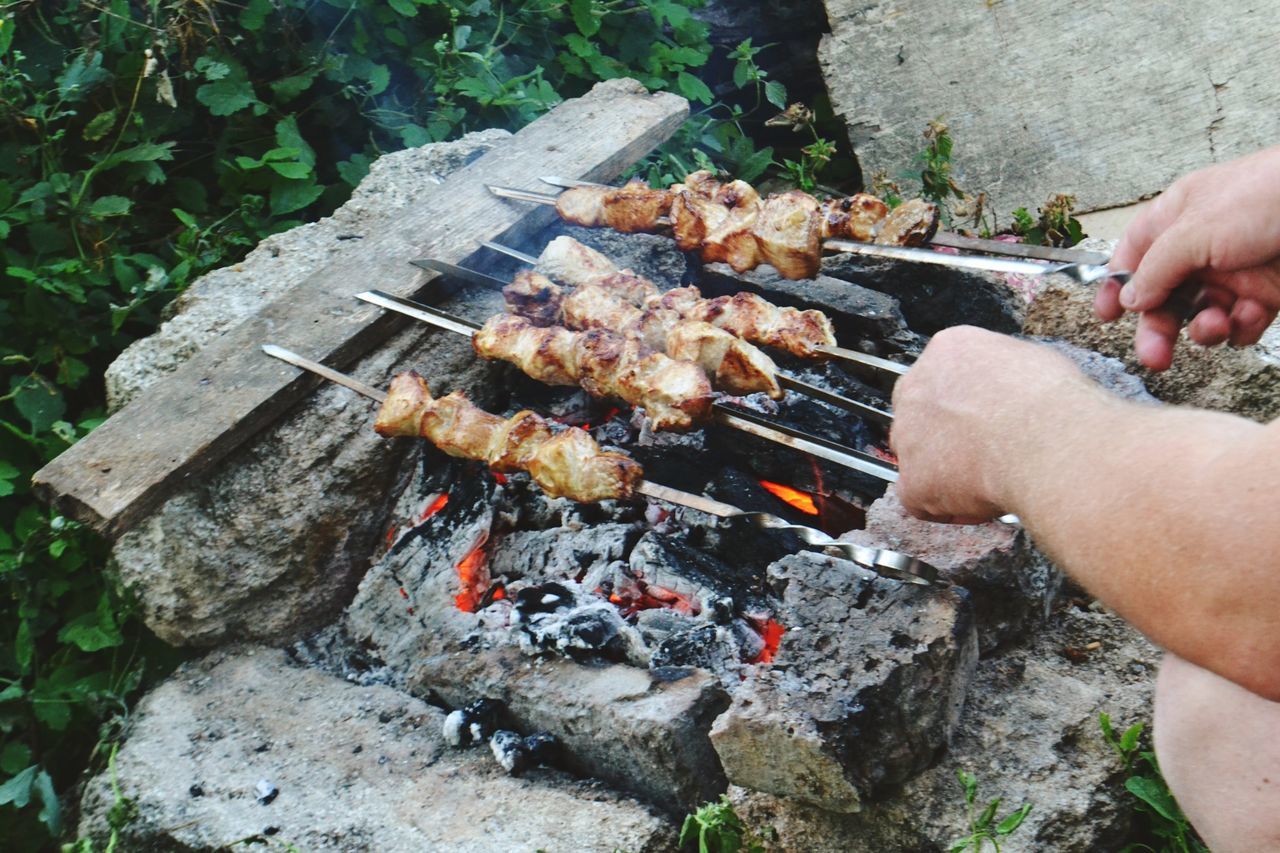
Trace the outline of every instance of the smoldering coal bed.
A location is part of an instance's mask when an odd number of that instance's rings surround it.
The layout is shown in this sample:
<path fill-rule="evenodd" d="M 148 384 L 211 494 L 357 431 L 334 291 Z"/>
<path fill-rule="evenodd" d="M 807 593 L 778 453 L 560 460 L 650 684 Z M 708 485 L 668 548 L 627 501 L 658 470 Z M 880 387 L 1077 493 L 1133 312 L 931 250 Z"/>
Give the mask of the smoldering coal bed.
<path fill-rule="evenodd" d="M 510 732 L 556 737 L 564 767 L 604 779 L 663 807 L 681 811 L 721 792 L 729 780 L 846 810 L 927 766 L 952 727 L 976 653 L 969 604 L 962 590 L 912 586 L 879 578 L 850 562 L 807 551 L 796 537 L 645 499 L 584 505 L 545 497 L 522 475 L 501 476 L 424 446 L 412 483 L 401 499 L 385 552 L 363 582 L 344 627 L 415 692 L 459 710 L 484 697 L 502 705 Z M 885 490 L 882 481 L 719 426 L 682 434 L 654 433 L 641 416 L 563 389 L 547 388 L 503 366 L 487 394 L 506 415 L 525 408 L 590 431 L 605 449 L 622 448 L 643 464 L 649 480 L 838 534 L 862 527 L 866 507 Z M 790 393 L 780 402 L 757 394 L 729 402 L 862 452 L 884 454 L 886 429 L 810 398 Z M 831 391 L 885 408 L 886 391 L 842 367 L 779 358 L 779 367 Z M 438 305 L 457 315 L 480 321 L 502 307 L 497 294 L 465 286 Z M 660 238 L 611 236 L 606 252 L 643 273 L 649 254 L 671 251 Z M 903 322 L 880 318 L 879 355 L 901 353 L 916 341 Z M 835 304 L 819 304 L 865 345 L 867 321 Z M 451 390 L 447 377 L 430 377 L 433 393 Z M 494 752 L 515 755 L 513 733 Z M 632 258 L 616 256 L 619 245 L 632 247 Z M 764 292 L 781 303 L 793 296 Z"/>

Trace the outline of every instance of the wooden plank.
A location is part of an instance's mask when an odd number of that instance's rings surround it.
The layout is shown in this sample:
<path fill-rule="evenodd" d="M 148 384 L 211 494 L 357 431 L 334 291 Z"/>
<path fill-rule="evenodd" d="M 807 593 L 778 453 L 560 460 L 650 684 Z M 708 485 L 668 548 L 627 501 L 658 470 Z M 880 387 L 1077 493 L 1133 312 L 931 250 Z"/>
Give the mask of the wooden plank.
<path fill-rule="evenodd" d="M 181 482 L 199 474 L 276 418 L 315 383 L 293 368 L 260 353 L 260 344 L 275 343 L 332 366 L 345 367 L 387 337 L 397 324 L 379 310 L 352 298 L 356 292 L 373 286 L 407 298 L 420 290 L 429 278 L 407 261 L 427 255 L 458 263 L 479 248 L 479 242 L 501 236 L 533 210 L 529 205 L 500 199 L 486 191 L 485 183 L 535 187 L 539 175 L 554 173 L 601 181 L 611 180 L 675 131 L 688 115 L 687 101 L 670 94 L 649 95 L 634 81 L 609 81 L 583 97 L 563 103 L 440 184 L 424 188 L 421 202 L 407 211 L 395 228 L 344 244 L 331 265 L 286 292 L 254 316 L 232 328 L 38 472 L 32 483 L 36 495 L 63 513 L 113 537 L 124 531 Z"/>

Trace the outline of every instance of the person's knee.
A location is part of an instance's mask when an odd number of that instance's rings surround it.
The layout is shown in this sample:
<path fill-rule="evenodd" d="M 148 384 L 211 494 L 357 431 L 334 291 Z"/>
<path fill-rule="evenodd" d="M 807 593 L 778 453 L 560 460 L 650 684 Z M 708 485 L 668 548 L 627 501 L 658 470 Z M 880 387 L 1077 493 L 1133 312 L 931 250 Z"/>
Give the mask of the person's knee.
<path fill-rule="evenodd" d="M 1156 754 L 1166 780 L 1190 821 L 1214 852 L 1280 850 L 1280 704 L 1269 702 L 1235 684 L 1172 655 L 1164 657 L 1156 689 L 1154 736 Z"/>

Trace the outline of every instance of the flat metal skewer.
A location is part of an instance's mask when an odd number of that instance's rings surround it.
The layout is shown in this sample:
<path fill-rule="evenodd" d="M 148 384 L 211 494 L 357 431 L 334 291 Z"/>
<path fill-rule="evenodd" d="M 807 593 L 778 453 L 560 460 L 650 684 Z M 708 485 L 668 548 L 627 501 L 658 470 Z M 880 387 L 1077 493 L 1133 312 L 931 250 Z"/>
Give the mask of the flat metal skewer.
<path fill-rule="evenodd" d="M 775 375 L 780 386 L 819 400 L 884 425 L 892 425 L 892 414 L 876 407 L 844 396 L 804 381 L 798 378 L 779 371 Z M 498 288 L 506 287 L 509 283 L 502 279 L 436 259 L 420 259 L 410 262 L 420 268 L 437 272 L 471 282 Z M 407 300 L 396 305 L 403 307 L 418 305 Z M 391 310 L 400 310 L 397 306 Z M 424 309 L 428 306 L 418 306 Z"/>
<path fill-rule="evenodd" d="M 646 480 L 639 480 L 634 492 L 665 502 L 693 509 L 720 518 L 739 518 L 747 520 L 762 529 L 793 533 L 806 543 L 834 556 L 842 557 L 886 577 L 918 585 L 928 585 L 937 581 L 936 568 L 914 557 L 895 551 L 842 542 L 815 528 L 794 524 L 772 514 L 745 511 L 729 504 Z M 261 349 L 266 354 L 335 382 L 379 403 L 386 402 L 387 394 L 362 382 L 284 348 L 266 343 Z"/>

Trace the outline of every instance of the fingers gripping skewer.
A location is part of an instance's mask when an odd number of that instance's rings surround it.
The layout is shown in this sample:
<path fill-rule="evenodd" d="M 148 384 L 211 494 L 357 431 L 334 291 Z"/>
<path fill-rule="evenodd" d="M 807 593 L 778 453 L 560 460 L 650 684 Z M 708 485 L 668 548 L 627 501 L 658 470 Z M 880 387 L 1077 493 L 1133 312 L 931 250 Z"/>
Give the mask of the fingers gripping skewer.
<path fill-rule="evenodd" d="M 849 560 L 882 576 L 917 585 L 927 585 L 937 582 L 937 572 L 932 566 L 906 554 L 839 541 L 816 529 L 794 524 L 771 514 L 746 512 L 732 505 L 642 479 L 634 479 L 627 483 L 630 492 L 727 519 L 743 519 L 762 529 L 792 533 L 808 545 L 826 553 Z M 267 344 L 262 347 L 266 354 L 319 375 L 384 405 L 388 399 L 388 394 L 346 375 L 278 346 Z M 627 458 L 615 453 L 599 453 L 600 457 L 615 457 L 619 465 Z M 494 422 L 503 422 L 499 417 L 476 411 Z M 627 459 L 636 475 L 640 467 Z M 574 449 L 581 449 L 584 445 L 579 441 Z M 518 414 L 512 421 L 522 421 Z M 531 470 L 538 482 L 537 471 Z M 611 497 L 626 497 L 624 493 Z"/>

